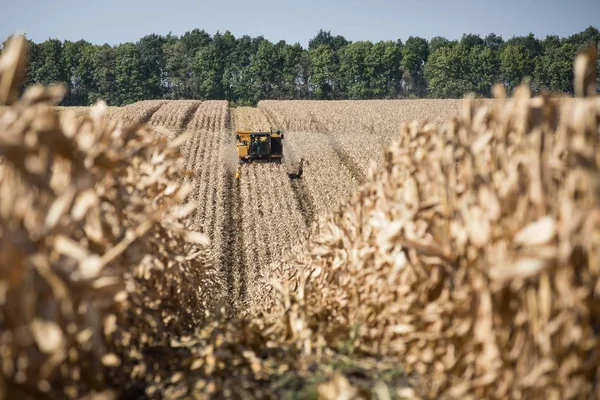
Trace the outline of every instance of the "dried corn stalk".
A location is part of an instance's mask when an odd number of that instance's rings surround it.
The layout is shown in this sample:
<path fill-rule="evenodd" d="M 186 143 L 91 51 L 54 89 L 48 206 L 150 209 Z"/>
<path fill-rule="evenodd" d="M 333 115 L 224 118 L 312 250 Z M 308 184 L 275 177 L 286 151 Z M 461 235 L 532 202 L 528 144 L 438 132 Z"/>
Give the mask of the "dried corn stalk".
<path fill-rule="evenodd" d="M 329 347 L 336 348 L 353 336 L 359 353 L 402 356 L 407 372 L 418 375 L 417 389 L 424 398 L 587 398 L 597 395 L 600 355 L 597 350 L 600 309 L 597 301 L 600 267 L 600 158 L 598 148 L 600 129 L 600 103 L 596 97 L 566 102 L 560 114 L 558 102 L 543 95 L 532 99 L 527 87 L 520 87 L 511 100 L 500 97 L 491 107 L 475 111 L 470 99 L 464 102 L 463 119 L 455 119 L 443 129 L 420 123 L 403 124 L 399 141 L 384 153 L 383 171 L 371 172 L 370 182 L 322 225 L 306 250 L 308 256 L 280 269 L 290 271 L 289 284 L 304 301 L 306 313 L 303 324 L 323 336 Z M 578 79 L 595 82 L 593 58 L 578 69 Z M 580 88 L 592 87 L 581 81 Z"/>
<path fill-rule="evenodd" d="M 224 285 L 204 235 L 185 231 L 182 222 L 194 208 L 177 206 L 190 190 L 180 184 L 178 143 L 168 146 L 166 141 L 157 141 L 147 128 L 126 127 L 103 117 L 104 105 L 99 104 L 87 115 L 77 119 L 72 113 L 59 114 L 53 107 L 64 93 L 63 87 L 30 87 L 16 103 L 15 90 L 19 87 L 26 45 L 23 37 L 11 40 L 0 61 L 0 103 L 11 103 L 0 116 L 0 232 L 0 348 L 4 389 L 10 398 L 21 398 L 25 395 L 59 398 L 78 398 L 87 393 L 112 387 L 131 392 L 134 381 L 142 381 L 158 365 L 147 349 L 165 346 L 173 338 L 192 332 L 223 304 Z M 177 355 L 172 351 L 161 363 Z M 160 372 L 152 376 L 159 380 Z"/>
<path fill-rule="evenodd" d="M 168 101 L 162 100 L 143 100 L 123 107 L 121 111 L 121 117 L 125 123 L 134 124 L 143 124 L 149 122 L 150 118 Z"/>
<path fill-rule="evenodd" d="M 335 213 L 316 226 L 309 244 L 288 263 L 272 264 L 255 276 L 260 285 L 250 289 L 254 318 L 211 319 L 223 302 L 224 285 L 204 235 L 184 231 L 182 219 L 190 219 L 204 230 L 227 225 L 215 206 L 225 203 L 223 185 L 223 155 L 215 156 L 211 173 L 208 182 L 195 181 L 197 193 L 208 193 L 203 203 L 214 206 L 192 215 L 193 207 L 177 206 L 189 191 L 180 182 L 176 142 L 157 141 L 145 127 L 124 127 L 101 117 L 102 105 L 80 119 L 57 115 L 53 107 L 63 89 L 33 87 L 17 102 L 14 94 L 23 58 L 23 39 L 14 39 L 0 61 L 0 102 L 14 104 L 0 114 L 0 346 L 3 373 L 0 389 L 14 397 L 78 398 L 88 393 L 113 389 L 124 397 L 177 398 L 235 397 L 278 397 L 277 379 L 289 372 L 304 376 L 343 353 L 355 361 L 368 354 L 389 362 L 401 358 L 407 371 L 417 375 L 416 389 L 423 398 L 588 398 L 597 393 L 599 358 L 597 350 L 600 207 L 598 137 L 600 106 L 597 99 L 580 99 L 567 103 L 561 114 L 557 102 L 544 96 L 532 99 L 526 88 L 520 88 L 513 99 L 505 100 L 501 94 L 490 109 L 476 110 L 467 99 L 462 117 L 442 129 L 424 123 L 403 124 L 398 142 L 385 152 L 379 171 L 370 170 L 365 186 Z M 200 105 L 189 125 L 199 131 L 187 149 L 195 152 L 204 132 L 212 149 L 220 149 L 224 140 L 215 135 L 227 126 L 228 112 L 223 102 Z M 337 374 L 317 388 L 323 397 L 370 396 L 348 379 Z M 577 63 L 579 96 L 588 95 L 593 72 L 584 61 Z M 156 104 L 138 104 L 137 122 L 149 119 Z M 374 387 L 381 399 L 389 395 L 385 384 Z M 218 248 L 230 243 L 213 230 Z M 190 162 L 203 161 L 197 155 L 187 152 Z"/>

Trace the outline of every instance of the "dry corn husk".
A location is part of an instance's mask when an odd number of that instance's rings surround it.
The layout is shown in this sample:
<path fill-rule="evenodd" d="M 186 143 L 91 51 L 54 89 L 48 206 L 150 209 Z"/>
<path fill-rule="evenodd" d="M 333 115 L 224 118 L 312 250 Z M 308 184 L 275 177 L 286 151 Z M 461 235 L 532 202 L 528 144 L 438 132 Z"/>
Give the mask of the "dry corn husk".
<path fill-rule="evenodd" d="M 454 119 L 442 129 L 421 121 L 402 125 L 400 138 L 384 154 L 382 171 L 372 173 L 368 183 L 321 225 L 305 250 L 307 255 L 278 269 L 288 272 L 289 285 L 304 301 L 303 325 L 323 336 L 328 347 L 336 348 L 354 335 L 360 353 L 401 356 L 406 372 L 418 375 L 417 391 L 423 398 L 589 398 L 597 395 L 600 358 L 597 347 L 600 228 L 600 158 L 598 148 L 600 129 L 600 103 L 596 97 L 568 101 L 560 113 L 558 102 L 543 94 L 533 99 L 528 88 L 522 85 L 511 99 L 499 99 L 489 108 L 476 111 L 470 99 L 465 100 L 462 119 Z M 589 88 L 595 81 L 595 58 L 585 55 L 576 64 L 578 87 Z"/>
<path fill-rule="evenodd" d="M 3 387 L 8 398 L 38 397 L 77 398 L 111 386 L 125 392 L 132 391 L 141 369 L 154 370 L 156 356 L 148 355 L 144 349 L 166 347 L 171 339 L 191 332 L 206 321 L 224 305 L 224 283 L 206 237 L 184 230 L 179 204 L 190 190 L 180 183 L 179 151 L 165 141 L 155 140 L 151 130 L 137 126 L 128 127 L 103 117 L 104 104 L 100 103 L 80 119 L 68 112 L 59 114 L 53 106 L 65 92 L 61 86 L 28 88 L 20 99 L 15 101 L 26 47 L 24 37 L 15 37 L 9 43 L 0 61 L 0 102 L 12 104 L 0 116 L 0 344 Z M 177 356 L 172 352 L 159 359 L 164 362 Z M 168 373 L 161 368 L 152 377 L 156 379 Z"/>

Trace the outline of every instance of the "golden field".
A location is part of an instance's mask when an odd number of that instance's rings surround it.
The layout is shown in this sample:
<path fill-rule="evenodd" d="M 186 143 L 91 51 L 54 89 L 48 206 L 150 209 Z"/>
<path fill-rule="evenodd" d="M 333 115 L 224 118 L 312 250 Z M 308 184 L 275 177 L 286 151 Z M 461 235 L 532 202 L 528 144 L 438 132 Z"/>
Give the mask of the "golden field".
<path fill-rule="evenodd" d="M 493 100 L 409 100 L 341 102 L 261 101 L 256 108 L 230 108 L 226 101 L 144 101 L 120 108 L 55 108 L 65 91 L 61 87 L 31 88 L 20 99 L 15 95 L 26 45 L 17 37 L 3 53 L 0 78 L 0 152 L 0 351 L 2 355 L 0 398 L 351 398 L 370 399 L 409 398 L 597 398 L 600 361 L 598 350 L 600 247 L 600 157 L 598 152 L 600 103 L 595 95 L 594 55 L 582 54 L 576 64 L 576 99 L 565 102 L 542 95 L 534 98 L 525 85 L 508 98 L 498 86 Z M 244 165 L 237 180 L 234 129 L 284 129 L 284 164 Z M 288 176 L 302 157 L 307 163 L 301 180 Z"/>

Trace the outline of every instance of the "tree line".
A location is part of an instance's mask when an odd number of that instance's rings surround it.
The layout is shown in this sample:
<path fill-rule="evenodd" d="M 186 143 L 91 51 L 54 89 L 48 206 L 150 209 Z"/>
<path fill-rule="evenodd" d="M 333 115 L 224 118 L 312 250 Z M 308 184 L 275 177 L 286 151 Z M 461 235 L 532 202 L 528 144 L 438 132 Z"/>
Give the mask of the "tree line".
<path fill-rule="evenodd" d="M 467 33 L 458 41 L 436 36 L 430 40 L 411 36 L 406 41 L 352 42 L 323 30 L 310 40 L 308 48 L 282 41 L 273 43 L 263 37 L 242 36 L 237 38 L 228 31 L 211 35 L 203 30 L 196 29 L 179 36 L 150 34 L 133 43 L 124 43 L 116 46 L 92 44 L 83 40 L 74 42 L 50 39 L 38 44 L 28 39 L 29 58 L 25 85 L 65 82 L 69 89 L 63 105 L 77 106 L 90 105 L 102 98 L 110 105 L 125 105 L 143 99 L 219 99 L 242 105 L 252 105 L 263 99 L 385 99 L 408 98 L 459 98 L 470 92 L 482 97 L 490 97 L 493 83 L 502 82 L 509 91 L 526 79 L 535 92 L 543 88 L 566 94 L 573 94 L 573 60 L 578 51 L 589 44 L 600 42 L 600 31 L 592 26 L 569 37 L 548 36 L 540 40 L 532 34 L 505 39 L 492 33 L 484 37 Z"/>

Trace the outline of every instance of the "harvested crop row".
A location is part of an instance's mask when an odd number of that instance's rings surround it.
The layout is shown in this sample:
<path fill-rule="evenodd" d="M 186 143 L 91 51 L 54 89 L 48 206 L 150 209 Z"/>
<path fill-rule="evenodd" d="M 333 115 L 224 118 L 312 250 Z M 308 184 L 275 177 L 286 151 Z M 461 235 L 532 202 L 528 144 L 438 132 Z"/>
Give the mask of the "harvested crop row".
<path fill-rule="evenodd" d="M 245 256 L 247 272 L 246 281 L 250 291 L 258 290 L 255 286 L 265 284 L 259 277 L 263 275 L 262 267 L 274 262 L 280 262 L 286 253 L 302 242 L 306 227 L 294 198 L 293 192 L 286 171 L 285 166 L 273 164 L 252 164 L 243 166 L 241 178 L 241 203 L 239 207 L 243 208 L 242 225 L 244 232 Z M 250 303 L 255 300 L 250 298 Z"/>
<path fill-rule="evenodd" d="M 331 144 L 322 134 L 309 132 L 287 132 L 285 138 L 286 156 L 292 163 L 291 168 L 297 167 L 296 160 L 303 158 L 307 161 L 302 178 L 303 182 L 310 195 L 317 215 L 323 215 L 333 210 L 340 201 L 348 197 L 360 183 L 343 163 Z"/>
<path fill-rule="evenodd" d="M 159 133 L 185 124 L 187 138 L 182 147 L 182 152 L 185 158 L 183 182 L 191 184 L 193 189 L 185 201 L 195 204 L 197 207 L 188 222 L 190 228 L 208 235 L 212 241 L 213 251 L 218 255 L 222 269 L 227 273 L 236 268 L 229 265 L 230 254 L 235 252 L 226 248 L 230 239 L 229 226 L 224 226 L 228 220 L 230 199 L 225 198 L 232 185 L 232 175 L 229 170 L 230 158 L 234 156 L 235 146 L 232 147 L 231 134 L 226 130 L 229 126 L 229 109 L 226 101 L 169 101 L 154 114 L 150 122 Z M 171 132 L 168 139 L 175 137 L 175 132 Z"/>
<path fill-rule="evenodd" d="M 241 202 L 238 206 L 243 210 L 242 220 L 246 266 L 244 281 L 250 294 L 247 299 L 247 307 L 253 307 L 255 294 L 265 282 L 258 278 L 263 276 L 262 268 L 272 262 L 279 262 L 283 254 L 302 239 L 306 226 L 296 203 L 290 181 L 286 173 L 286 166 L 270 164 L 260 165 L 247 165 L 242 168 L 241 185 Z M 232 108 L 232 124 L 235 129 L 241 129 L 257 131 L 267 131 L 271 129 L 269 121 L 261 109 L 246 107 Z"/>
<path fill-rule="evenodd" d="M 227 159 L 230 155 L 223 155 L 225 167 L 223 183 L 224 187 L 218 189 L 218 202 L 224 206 L 217 214 L 216 223 L 220 230 L 217 234 L 220 245 L 220 265 L 227 277 L 230 305 L 233 313 L 237 313 L 244 305 L 240 300 L 246 297 L 246 282 L 244 278 L 246 269 L 245 256 L 243 252 L 244 244 L 242 216 L 243 212 L 239 180 L 235 179 L 235 169 L 230 166 Z M 226 143 L 226 147 L 231 147 L 229 143 L 230 139 Z"/>
<path fill-rule="evenodd" d="M 214 126 L 219 125 L 213 121 L 217 118 L 221 118 L 221 110 L 215 114 L 215 107 L 222 108 L 223 102 L 206 101 L 201 103 L 193 114 L 187 126 L 189 138 L 185 143 L 183 147 L 183 154 L 185 158 L 184 169 L 186 177 L 184 179 L 185 182 L 193 182 L 194 186 L 200 184 L 203 175 L 207 174 L 207 170 L 200 167 L 204 159 L 211 156 L 207 150 L 207 143 L 210 144 L 212 139 L 216 139 L 213 136 L 214 131 L 210 131 L 210 126 Z"/>
<path fill-rule="evenodd" d="M 269 131 L 271 128 L 270 122 L 264 114 L 261 109 L 250 107 L 238 107 L 231 110 L 232 118 L 232 124 L 234 129 L 260 131 Z"/>
<path fill-rule="evenodd" d="M 144 100 L 126 106 L 122 108 L 121 116 L 124 122 L 128 124 L 142 124 L 147 123 L 155 112 L 158 111 L 161 106 L 167 102 L 163 100 Z"/>
<path fill-rule="evenodd" d="M 461 100 L 376 100 L 354 101 L 278 101 L 266 100 L 259 102 L 258 107 L 275 120 L 278 126 L 286 131 L 319 133 L 323 135 L 320 139 L 321 142 L 329 141 L 331 146 L 352 172 L 356 180 L 363 181 L 367 174 L 372 162 L 381 167 L 383 150 L 389 146 L 399 133 L 400 126 L 403 122 L 415 120 L 442 123 L 460 114 L 462 105 Z M 494 100 L 479 100 L 478 104 L 491 104 Z"/>
<path fill-rule="evenodd" d="M 205 233 L 211 238 L 213 251 L 218 255 L 221 270 L 227 277 L 229 288 L 230 303 L 234 309 L 238 306 L 235 302 L 239 295 L 241 283 L 240 273 L 243 261 L 238 254 L 241 240 L 234 224 L 239 220 L 237 200 L 239 196 L 234 178 L 235 166 L 235 144 L 229 128 L 229 109 L 226 101 L 206 101 L 199 106 L 187 127 L 193 131 L 184 148 L 186 170 L 190 172 L 184 181 L 189 182 L 194 186 L 188 200 L 198 206 L 188 222 L 193 229 Z"/>
<path fill-rule="evenodd" d="M 206 101 L 201 104 L 196 111 L 190 121 L 188 128 L 190 130 L 206 130 L 216 132 L 220 132 L 228 128 L 229 124 L 229 109 L 227 101 L 215 100 L 211 101 Z"/>
<path fill-rule="evenodd" d="M 205 232 L 212 236 L 214 233 L 214 221 L 212 217 L 217 206 L 214 200 L 217 189 L 217 181 L 222 179 L 224 165 L 219 165 L 218 160 L 220 152 L 222 134 L 209 131 L 198 131 L 196 134 L 200 137 L 199 148 L 197 152 L 193 167 L 193 170 L 196 175 L 194 197 L 194 201 L 202 206 L 196 209 L 196 212 L 193 217 L 195 229 L 201 231 Z"/>
<path fill-rule="evenodd" d="M 427 121 L 440 124 L 460 115 L 462 107 L 462 100 L 426 100 L 374 100 L 330 101 L 308 101 L 304 100 L 284 101 L 263 100 L 259 102 L 258 107 L 272 114 L 285 131 L 306 131 L 327 133 L 336 132 L 351 134 L 369 134 L 386 137 L 398 133 L 401 123 L 414 120 Z M 490 104 L 495 100 L 480 100 L 481 105 Z"/>
<path fill-rule="evenodd" d="M 201 129 L 195 133 L 199 140 L 192 150 L 195 154 L 194 163 L 192 168 L 195 175 L 195 199 L 201 205 L 194 216 L 194 224 L 196 228 L 207 233 L 213 238 L 215 233 L 218 229 L 216 225 L 216 214 L 223 208 L 222 199 L 219 199 L 218 193 L 222 193 L 224 188 L 225 172 L 226 165 L 222 158 L 226 150 L 227 138 L 228 133 L 221 131 L 224 127 L 223 116 L 228 114 L 227 102 L 217 101 L 209 101 L 202 104 L 191 121 L 189 125 Z"/>
<path fill-rule="evenodd" d="M 169 140 L 177 137 L 174 124 L 185 125 L 187 139 L 182 146 L 182 152 L 185 158 L 183 169 L 183 182 L 192 185 L 192 190 L 185 201 L 197 206 L 188 223 L 189 228 L 207 234 L 212 241 L 212 247 L 219 260 L 222 271 L 228 276 L 232 301 L 238 296 L 232 292 L 239 288 L 238 279 L 240 262 L 237 258 L 236 250 L 233 246 L 238 242 L 235 231 L 231 226 L 237 205 L 233 179 L 235 151 L 235 146 L 229 129 L 229 111 L 227 101 L 169 101 L 154 114 L 150 122 L 160 137 L 166 135 Z M 228 194 L 234 198 L 227 198 Z"/>
<path fill-rule="evenodd" d="M 169 137 L 170 140 L 187 127 L 189 122 L 202 102 L 194 100 L 170 100 L 165 103 L 153 114 L 148 123 L 150 126 L 163 127 L 174 129 L 173 137 Z"/>
<path fill-rule="evenodd" d="M 299 160 L 294 155 L 287 142 L 288 136 L 284 145 L 286 161 L 285 165 L 250 165 L 242 167 L 241 186 L 241 203 L 239 207 L 245 211 L 242 218 L 244 235 L 246 268 L 250 271 L 247 278 L 248 290 L 260 290 L 261 283 L 257 277 L 264 274 L 263 268 L 272 262 L 280 262 L 284 253 L 302 241 L 307 226 L 301 210 L 301 204 L 308 202 L 312 203 L 312 199 L 299 199 L 287 174 L 297 169 Z M 241 129 L 257 131 L 269 131 L 272 127 L 267 115 L 261 109 L 248 107 L 239 107 L 231 110 L 232 123 L 233 129 Z M 256 300 L 256 292 L 248 296 L 249 308 Z M 310 197 L 309 193 L 304 193 L 305 197 Z"/>
<path fill-rule="evenodd" d="M 371 135 L 362 135 L 358 134 L 354 135 L 343 133 L 335 132 L 326 135 L 338 155 L 343 161 L 346 167 L 350 169 L 353 176 L 361 183 L 365 181 L 370 169 L 375 168 L 380 168 L 384 162 L 383 158 L 384 152 L 393 142 L 394 136 L 390 135 L 386 137 L 382 136 L 375 138 Z"/>
<path fill-rule="evenodd" d="M 239 206 L 244 209 L 242 220 L 244 235 L 245 254 L 246 266 L 246 275 L 244 278 L 245 282 L 251 282 L 260 267 L 262 261 L 266 256 L 265 249 L 262 245 L 261 234 L 261 230 L 265 228 L 260 226 L 262 219 L 259 212 L 258 192 L 256 186 L 255 166 L 250 165 L 242 167 L 241 179 L 241 203 Z"/>
<path fill-rule="evenodd" d="M 286 168 L 282 165 L 274 165 L 270 168 L 274 171 L 269 176 L 267 183 L 267 191 L 273 200 L 274 207 L 271 218 L 277 223 L 274 233 L 275 238 L 274 242 L 277 246 L 272 252 L 272 256 L 273 262 L 281 261 L 282 256 L 286 253 L 293 247 L 301 243 L 304 238 L 303 235 L 307 227 L 301 215 L 293 194 L 290 181 L 287 175 Z"/>
<path fill-rule="evenodd" d="M 216 106 L 217 110 L 217 116 L 216 121 L 217 123 L 214 129 L 216 131 L 230 131 L 231 127 L 230 123 L 231 119 L 229 105 L 227 101 L 219 101 Z"/>

